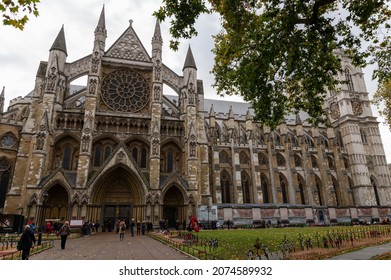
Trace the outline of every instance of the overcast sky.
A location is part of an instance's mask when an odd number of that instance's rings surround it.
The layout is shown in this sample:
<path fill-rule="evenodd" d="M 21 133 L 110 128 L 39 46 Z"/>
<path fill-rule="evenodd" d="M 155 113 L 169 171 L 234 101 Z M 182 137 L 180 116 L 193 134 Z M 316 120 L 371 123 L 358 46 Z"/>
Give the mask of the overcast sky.
<path fill-rule="evenodd" d="M 33 89 L 35 78 L 40 61 L 48 61 L 49 50 L 62 26 L 64 26 L 68 55 L 67 62 L 71 62 L 90 54 L 93 48 L 94 32 L 103 5 L 105 5 L 106 25 L 107 32 L 106 51 L 126 29 L 129 25 L 129 20 L 133 21 L 133 27 L 147 51 L 151 56 L 151 43 L 156 19 L 152 15 L 153 11 L 157 10 L 161 4 L 161 0 L 82 0 L 42 0 L 38 6 L 40 14 L 37 18 L 31 18 L 23 31 L 0 25 L 0 91 L 5 85 L 5 107 L 9 105 L 9 100 L 19 96 L 24 96 Z M 219 98 L 212 87 L 213 81 L 213 76 L 209 74 L 213 64 L 213 56 L 211 52 L 213 45 L 212 35 L 219 31 L 219 25 L 217 17 L 209 15 L 200 17 L 197 26 L 199 35 L 191 40 L 183 40 L 178 51 L 174 52 L 169 49 L 169 41 L 168 26 L 165 22 L 161 24 L 163 40 L 163 62 L 177 73 L 181 74 L 188 46 L 191 46 L 198 70 L 198 78 L 204 81 L 205 98 L 215 99 Z M 387 127 L 380 122 L 380 128 L 388 162 L 391 163 L 391 134 Z M 372 95 L 376 88 L 376 83 L 371 80 L 371 69 L 364 69 L 368 91 Z M 377 109 L 373 107 L 373 113 L 377 116 Z M 229 98 L 233 100 L 241 100 L 237 98 Z M 379 117 L 379 122 L 383 121 Z"/>

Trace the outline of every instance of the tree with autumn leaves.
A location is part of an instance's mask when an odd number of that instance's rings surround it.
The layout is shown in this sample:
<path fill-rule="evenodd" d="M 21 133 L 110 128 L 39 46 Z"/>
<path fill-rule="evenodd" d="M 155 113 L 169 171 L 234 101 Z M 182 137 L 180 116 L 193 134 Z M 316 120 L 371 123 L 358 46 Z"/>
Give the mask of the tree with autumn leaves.
<path fill-rule="evenodd" d="M 0 0 L 0 11 L 2 15 L 2 21 L 4 25 L 10 25 L 23 31 L 23 29 L 28 20 L 30 15 L 38 16 L 39 14 L 37 5 L 41 0 L 20 0 L 16 1 L 6 0 Z"/>
<path fill-rule="evenodd" d="M 274 129 L 287 114 L 304 111 L 309 114 L 311 122 L 315 125 L 328 124 L 327 113 L 323 106 L 327 90 L 337 91 L 341 81 L 336 81 L 335 76 L 341 70 L 341 62 L 335 50 L 344 49 L 357 66 L 364 67 L 370 64 L 376 64 L 377 68 L 372 76 L 378 80 L 379 86 L 374 99 L 377 105 L 386 105 L 383 113 L 391 124 L 391 75 L 390 71 L 391 43 L 389 32 L 391 13 L 389 1 L 382 0 L 196 0 L 162 0 L 162 6 L 154 14 L 159 21 L 170 20 L 171 48 L 177 49 L 181 38 L 191 38 L 197 34 L 195 23 L 201 14 L 215 13 L 220 17 L 221 31 L 214 36 L 215 44 L 214 49 L 215 59 L 212 73 L 215 77 L 214 86 L 219 94 L 238 95 L 251 104 L 255 113 L 255 119 Z M 31 14 L 38 15 L 37 4 L 40 0 L 20 1 L 1 0 L 0 5 L 4 23 L 22 29 Z"/>
<path fill-rule="evenodd" d="M 215 59 L 212 71 L 215 77 L 215 87 L 218 93 L 241 95 L 244 100 L 252 104 L 256 119 L 272 128 L 276 127 L 287 114 L 307 111 L 313 125 L 328 124 L 328 118 L 323 106 L 327 90 L 335 90 L 340 84 L 334 77 L 341 70 L 341 62 L 335 51 L 339 49 L 345 50 L 357 66 L 365 67 L 369 63 L 378 63 L 378 68 L 373 75 L 378 81 L 381 89 L 386 86 L 390 78 L 390 38 L 389 33 L 391 12 L 388 1 L 382 0 L 211 0 L 163 0 L 163 4 L 155 15 L 161 22 L 170 18 L 171 47 L 176 50 L 180 38 L 189 38 L 197 34 L 194 24 L 200 15 L 206 13 L 217 13 L 221 21 L 221 31 L 214 36 L 215 46 L 213 50 Z M 386 97 L 383 90 L 379 90 L 379 101 Z M 388 86 L 388 100 L 390 94 Z"/>

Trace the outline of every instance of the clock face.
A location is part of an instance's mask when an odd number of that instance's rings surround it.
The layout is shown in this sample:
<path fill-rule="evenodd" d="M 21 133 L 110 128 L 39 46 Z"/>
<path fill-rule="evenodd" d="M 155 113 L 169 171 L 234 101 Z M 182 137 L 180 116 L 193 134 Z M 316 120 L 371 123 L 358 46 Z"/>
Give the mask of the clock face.
<path fill-rule="evenodd" d="M 9 148 L 14 146 L 16 142 L 13 136 L 12 136 L 8 134 L 8 135 L 3 136 L 1 140 L 1 144 L 3 147 L 7 147 Z"/>
<path fill-rule="evenodd" d="M 338 119 L 340 116 L 340 112 L 339 107 L 337 103 L 332 103 L 330 107 L 330 115 L 332 119 Z"/>
<path fill-rule="evenodd" d="M 362 104 L 360 101 L 356 100 L 354 101 L 352 101 L 352 105 L 353 113 L 356 115 L 362 115 L 363 111 Z"/>

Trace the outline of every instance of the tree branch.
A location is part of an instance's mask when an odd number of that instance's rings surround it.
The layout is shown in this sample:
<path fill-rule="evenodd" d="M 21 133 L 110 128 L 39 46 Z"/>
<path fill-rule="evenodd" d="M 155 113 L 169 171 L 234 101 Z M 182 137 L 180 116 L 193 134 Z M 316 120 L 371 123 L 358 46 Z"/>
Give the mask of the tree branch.
<path fill-rule="evenodd" d="M 319 11 L 320 7 L 330 4 L 337 1 L 338 0 L 318 0 L 320 1 L 316 1 L 313 7 L 313 12 L 311 18 L 309 20 L 309 24 L 315 24 L 317 22 L 318 18 Z"/>

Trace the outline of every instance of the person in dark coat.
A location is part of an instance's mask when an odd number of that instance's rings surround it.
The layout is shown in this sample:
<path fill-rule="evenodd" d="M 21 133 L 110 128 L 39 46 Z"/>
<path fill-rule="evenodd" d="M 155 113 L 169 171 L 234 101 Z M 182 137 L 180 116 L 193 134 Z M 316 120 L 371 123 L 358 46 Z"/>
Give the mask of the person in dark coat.
<path fill-rule="evenodd" d="M 133 218 L 130 223 L 130 229 L 131 237 L 134 237 L 134 231 L 135 223 L 134 218 Z"/>
<path fill-rule="evenodd" d="M 138 220 L 136 225 L 137 229 L 137 235 L 141 235 L 141 224 L 139 220 Z"/>
<path fill-rule="evenodd" d="M 65 249 L 65 246 L 67 238 L 70 234 L 71 230 L 70 229 L 69 223 L 67 220 L 61 228 L 60 227 L 59 233 L 61 240 L 61 249 Z"/>
<path fill-rule="evenodd" d="M 32 231 L 31 230 L 29 225 L 26 225 L 24 230 L 21 236 L 22 250 L 22 260 L 28 260 L 30 253 L 31 248 L 34 247 L 35 241 L 36 243 L 35 237 Z"/>

